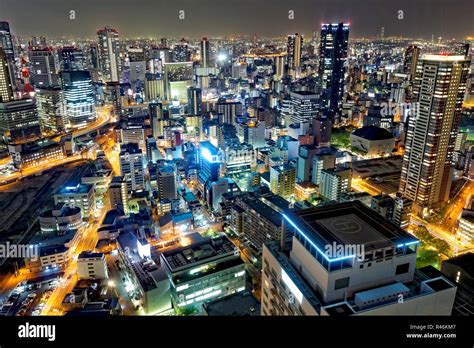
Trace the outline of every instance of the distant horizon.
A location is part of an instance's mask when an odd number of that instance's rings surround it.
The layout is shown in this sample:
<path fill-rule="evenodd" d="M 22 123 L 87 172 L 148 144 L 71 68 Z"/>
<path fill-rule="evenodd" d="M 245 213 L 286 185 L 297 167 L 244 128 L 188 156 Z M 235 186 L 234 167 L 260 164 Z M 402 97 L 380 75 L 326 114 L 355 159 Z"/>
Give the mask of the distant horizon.
<path fill-rule="evenodd" d="M 383 26 L 386 37 L 422 38 L 428 41 L 432 36 L 436 38 L 463 40 L 467 37 L 474 36 L 474 25 L 472 19 L 474 8 L 471 0 L 452 0 L 448 5 L 440 0 L 400 0 L 396 2 L 377 0 L 277 0 L 268 1 L 260 0 L 202 0 L 198 1 L 182 0 L 137 0 L 133 2 L 126 0 L 99 0 L 93 3 L 79 0 L 24 0 L 20 2 L 16 0 L 1 0 L 0 5 L 1 20 L 8 21 L 14 34 L 20 37 L 43 36 L 56 39 L 65 38 L 94 38 L 96 30 L 106 25 L 116 28 L 122 38 L 136 38 L 185 37 L 192 33 L 193 37 L 234 36 L 284 37 L 289 33 L 299 32 L 310 36 L 315 31 L 319 32 L 321 22 L 351 22 L 351 38 L 374 38 L 380 35 Z M 289 11 L 293 11 L 294 19 L 288 19 Z M 179 13 L 182 9 L 184 18 L 179 20 Z M 74 19 L 70 19 L 70 11 L 74 11 Z"/>

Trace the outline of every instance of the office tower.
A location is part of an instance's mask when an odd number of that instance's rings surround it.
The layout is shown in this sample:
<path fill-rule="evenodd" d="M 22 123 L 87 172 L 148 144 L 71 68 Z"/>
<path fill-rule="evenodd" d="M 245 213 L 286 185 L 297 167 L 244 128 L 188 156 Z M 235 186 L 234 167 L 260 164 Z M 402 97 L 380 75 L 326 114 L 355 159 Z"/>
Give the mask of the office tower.
<path fill-rule="evenodd" d="M 351 186 L 352 170 L 349 168 L 340 167 L 340 168 L 323 169 L 321 172 L 321 176 L 319 189 L 320 195 L 329 200 L 340 201 L 343 194 L 351 190 Z"/>
<path fill-rule="evenodd" d="M 58 58 L 56 54 L 52 48 L 39 48 L 37 49 L 30 49 L 28 53 L 31 67 L 31 79 L 33 84 L 37 87 L 51 87 L 59 85 L 59 65 Z"/>
<path fill-rule="evenodd" d="M 61 71 L 82 70 L 86 70 L 87 66 L 84 55 L 82 50 L 76 47 L 70 46 L 66 46 L 68 47 L 63 47 L 58 50 L 59 63 Z"/>
<path fill-rule="evenodd" d="M 38 113 L 34 100 L 30 99 L 22 99 L 20 100 L 15 100 L 4 103 L 0 103 L 0 131 L 7 140 L 13 142 L 25 141 L 35 139 L 41 136 Z"/>
<path fill-rule="evenodd" d="M 204 67 L 208 67 L 211 65 L 210 50 L 210 45 L 209 41 L 205 36 L 201 41 L 201 66 Z"/>
<path fill-rule="evenodd" d="M 399 191 L 396 195 L 395 200 L 394 210 L 393 217 L 393 222 L 398 226 L 404 228 L 408 227 L 411 218 L 411 214 L 413 206 L 413 201 L 403 196 Z"/>
<path fill-rule="evenodd" d="M 145 128 L 142 123 L 138 122 L 128 121 L 130 122 L 124 122 L 120 124 L 116 130 L 119 136 L 119 139 L 122 144 L 128 144 L 132 143 L 137 144 L 142 151 L 143 154 L 146 150 L 145 135 Z"/>
<path fill-rule="evenodd" d="M 180 42 L 174 46 L 173 51 L 173 61 L 176 62 L 190 62 L 191 60 L 191 51 L 188 46 L 188 43 L 183 37 Z"/>
<path fill-rule="evenodd" d="M 70 184 L 66 183 L 66 185 L 60 187 L 58 191 L 54 196 L 54 201 L 56 205 L 62 203 L 69 207 L 77 207 L 81 209 L 82 215 L 85 219 L 93 216 L 96 208 L 95 191 L 95 185 L 78 183 Z"/>
<path fill-rule="evenodd" d="M 122 106 L 121 91 L 120 84 L 121 83 L 117 82 L 110 81 L 106 83 L 105 94 L 106 99 L 113 107 L 113 112 L 115 116 L 120 118 L 120 117 L 122 113 Z"/>
<path fill-rule="evenodd" d="M 14 99 L 14 94 L 12 80 L 11 82 L 10 66 L 8 62 L 6 54 L 3 48 L 0 47 L 0 103 L 3 103 L 11 101 Z"/>
<path fill-rule="evenodd" d="M 188 88 L 188 114 L 191 115 L 196 115 L 201 116 L 202 112 L 202 100 L 201 89 L 199 88 L 192 87 Z"/>
<path fill-rule="evenodd" d="M 109 188 L 109 192 L 110 208 L 113 209 L 123 209 L 126 214 L 128 214 L 128 190 L 127 183 L 122 176 L 114 176 L 111 181 Z"/>
<path fill-rule="evenodd" d="M 150 73 L 146 73 L 144 82 L 145 98 L 146 101 L 160 100 L 166 98 L 165 89 L 165 83 L 163 74 L 155 73 L 157 74 Z"/>
<path fill-rule="evenodd" d="M 314 162 L 313 161 L 313 157 L 319 150 L 313 145 L 301 145 L 298 150 L 297 175 L 297 182 L 306 182 L 311 180 L 312 176 L 312 171 Z"/>
<path fill-rule="evenodd" d="M 416 270 L 417 241 L 412 235 L 397 227 L 360 202 L 356 201 L 293 211 L 284 214 L 282 240 L 281 247 L 275 242 L 265 243 L 262 254 L 262 268 L 261 315 L 319 315 L 323 316 L 372 315 L 451 315 L 456 292 L 456 285 L 433 268 Z M 291 244 L 286 243 L 287 238 L 291 238 Z"/>
<path fill-rule="evenodd" d="M 15 73 L 15 54 L 13 42 L 10 29 L 9 23 L 5 21 L 0 21 L 0 49 L 3 49 L 8 66 L 8 70 L 10 75 L 10 83 L 12 84 L 12 88 L 15 89 L 16 84 Z"/>
<path fill-rule="evenodd" d="M 199 190 L 207 200 L 207 196 L 206 193 L 210 192 L 211 183 L 218 180 L 220 176 L 221 160 L 220 156 L 219 149 L 209 142 L 205 141 L 200 143 L 199 148 L 199 161 L 200 171 L 198 172 L 197 179 L 198 188 Z"/>
<path fill-rule="evenodd" d="M 242 115 L 242 103 L 238 101 L 228 101 L 224 98 L 220 98 L 216 104 L 217 110 L 219 117 L 219 123 L 223 124 L 224 123 L 234 125 L 236 121 L 237 117 Z"/>
<path fill-rule="evenodd" d="M 287 66 L 289 70 L 295 70 L 299 68 L 301 64 L 302 51 L 303 41 L 303 36 L 297 33 L 296 34 L 288 36 L 287 43 Z"/>
<path fill-rule="evenodd" d="M 99 56 L 100 68 L 102 72 L 103 77 L 105 81 L 112 81 L 116 82 L 120 81 L 121 66 L 120 61 L 119 35 L 117 30 L 109 27 L 105 27 L 97 32 L 99 45 Z"/>
<path fill-rule="evenodd" d="M 448 200 L 452 178 L 452 169 L 451 164 L 456 137 L 459 125 L 463 98 L 466 90 L 466 83 L 469 70 L 469 62 L 465 56 L 453 55 L 425 55 L 419 61 L 416 74 L 414 91 L 418 101 L 418 106 L 409 120 L 400 184 L 400 190 L 406 198 L 412 199 L 416 213 L 425 213 L 429 207 L 437 206 Z"/>
<path fill-rule="evenodd" d="M 151 120 L 152 130 L 153 136 L 156 138 L 163 136 L 163 130 L 159 123 L 163 118 L 163 105 L 160 103 L 149 103 L 148 108 L 149 116 Z"/>
<path fill-rule="evenodd" d="M 318 103 L 318 96 L 312 92 L 302 91 L 296 92 L 290 92 L 290 108 L 288 118 L 289 116 L 289 123 L 298 123 L 306 121 L 311 120 L 316 116 L 319 108 Z"/>
<path fill-rule="evenodd" d="M 142 151 L 136 143 L 130 143 L 121 145 L 121 149 L 119 157 L 120 169 L 120 176 L 122 176 L 127 183 L 128 191 L 133 191 L 140 190 L 144 189 L 144 173 L 143 156 Z"/>
<path fill-rule="evenodd" d="M 175 62 L 173 63 L 164 63 L 164 77 L 165 95 L 161 98 L 169 100 L 177 100 L 186 104 L 187 100 L 187 89 L 193 85 L 192 79 L 193 79 L 193 62 Z"/>
<path fill-rule="evenodd" d="M 75 128 L 83 127 L 96 119 L 94 86 L 93 86 L 90 74 L 88 71 L 62 71 L 61 76 L 62 88 L 64 92 L 65 111 L 70 127 Z"/>
<path fill-rule="evenodd" d="M 317 153 L 313 155 L 312 182 L 317 185 L 320 185 L 321 179 L 321 173 L 323 169 L 330 169 L 335 167 L 336 156 L 334 152 L 330 151 L 331 150 L 325 151 L 320 149 Z"/>
<path fill-rule="evenodd" d="M 256 124 L 250 125 L 246 125 L 245 129 L 244 138 L 244 142 L 252 145 L 254 149 L 260 148 L 266 146 L 265 132 L 266 126 L 266 121 L 260 121 Z"/>
<path fill-rule="evenodd" d="M 95 70 L 99 70 L 100 68 L 100 54 L 99 45 L 96 43 L 92 43 L 90 44 L 89 55 L 89 60 L 90 58 L 89 64 L 91 68 Z"/>
<path fill-rule="evenodd" d="M 366 115 L 363 120 L 363 126 L 374 126 L 386 129 L 391 130 L 393 125 L 394 119 L 394 115 L 390 112 L 384 112 L 384 109 L 380 106 L 370 106 Z"/>
<path fill-rule="evenodd" d="M 66 129 L 67 119 L 64 107 L 64 100 L 62 88 L 58 86 L 54 87 L 47 87 L 37 88 L 35 97 L 41 129 L 43 134 L 47 134 L 60 132 L 64 132 Z"/>
<path fill-rule="evenodd" d="M 167 166 L 162 166 L 158 167 L 157 178 L 158 193 L 159 199 L 171 199 L 169 200 L 177 199 L 177 192 L 176 175 L 174 167 L 170 165 L 165 165 Z"/>
<path fill-rule="evenodd" d="M 321 107 L 325 111 L 326 116 L 333 117 L 341 111 L 342 99 L 344 88 L 344 83 L 348 53 L 349 24 L 340 23 L 336 24 L 322 24 L 321 29 L 321 35 L 319 53 L 319 66 L 318 73 L 321 85 Z"/>
<path fill-rule="evenodd" d="M 193 307 L 198 308 L 206 301 L 221 298 L 245 290 L 246 275 L 245 268 L 245 263 L 241 260 L 239 251 L 225 235 L 221 235 L 213 239 L 201 237 L 199 241 L 193 242 L 189 245 L 162 252 L 159 260 L 169 281 L 172 302 L 176 309 Z"/>
<path fill-rule="evenodd" d="M 280 79 L 284 76 L 285 66 L 285 56 L 284 54 L 280 54 L 280 55 L 275 56 L 274 61 L 274 74 L 276 79 Z"/>
<path fill-rule="evenodd" d="M 274 166 L 270 168 L 270 188 L 273 193 L 282 197 L 287 198 L 295 193 L 296 171 L 296 167 L 291 164 L 285 164 L 283 165 Z"/>
<path fill-rule="evenodd" d="M 418 61 L 420 54 L 420 49 L 418 46 L 414 45 L 409 45 L 406 49 L 405 51 L 403 65 L 403 71 L 405 74 L 409 74 L 409 78 L 411 82 L 415 77 L 416 69 Z"/>

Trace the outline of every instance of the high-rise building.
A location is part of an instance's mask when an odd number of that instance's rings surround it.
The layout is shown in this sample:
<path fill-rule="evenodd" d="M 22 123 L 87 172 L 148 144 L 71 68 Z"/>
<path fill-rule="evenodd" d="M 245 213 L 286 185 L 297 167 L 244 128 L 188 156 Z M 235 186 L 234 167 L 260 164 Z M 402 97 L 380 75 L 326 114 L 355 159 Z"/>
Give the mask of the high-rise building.
<path fill-rule="evenodd" d="M 216 104 L 217 108 L 217 112 L 219 116 L 219 123 L 224 123 L 234 125 L 237 117 L 242 115 L 242 103 L 238 101 L 229 101 L 224 98 L 220 98 Z"/>
<path fill-rule="evenodd" d="M 418 61 L 420 54 L 420 49 L 418 46 L 414 45 L 409 45 L 406 49 L 405 51 L 403 65 L 403 72 L 410 75 L 410 80 L 412 80 L 415 78 L 416 69 Z"/>
<path fill-rule="evenodd" d="M 291 164 L 286 164 L 282 165 L 274 166 L 270 168 L 270 188 L 273 193 L 280 196 L 285 198 L 290 196 L 295 193 L 296 174 L 296 167 Z"/>
<path fill-rule="evenodd" d="M 97 32 L 99 45 L 99 56 L 100 68 L 102 72 L 103 77 L 105 81 L 120 81 L 121 66 L 120 61 L 119 38 L 118 31 L 109 27 L 105 27 Z"/>
<path fill-rule="evenodd" d="M 14 96 L 13 85 L 11 80 L 10 67 L 9 63 L 7 59 L 7 55 L 2 47 L 0 47 L 0 103 L 8 102 L 13 100 Z"/>
<path fill-rule="evenodd" d="M 201 66 L 204 67 L 209 67 L 211 62 L 210 53 L 210 45 L 209 41 L 205 36 L 201 41 L 201 53 L 200 51 L 201 57 Z"/>
<path fill-rule="evenodd" d="M 41 136 L 38 113 L 34 100 L 30 99 L 22 99 L 20 100 L 14 100 L 4 103 L 0 103 L 0 131 L 6 139 L 12 142 L 23 141 L 37 138 Z"/>
<path fill-rule="evenodd" d="M 51 87 L 59 85 L 59 63 L 58 58 L 55 52 L 52 48 L 38 48 L 36 49 L 30 49 L 28 53 L 31 66 L 31 79 L 33 84 L 37 87 Z"/>
<path fill-rule="evenodd" d="M 8 66 L 8 70 L 10 75 L 10 83 L 12 84 L 12 88 L 15 89 L 16 84 L 15 75 L 15 52 L 11 33 L 9 23 L 5 21 L 0 21 L 0 49 L 3 49 Z"/>
<path fill-rule="evenodd" d="M 349 24 L 339 23 L 334 24 L 322 24 L 321 29 L 321 35 L 319 53 L 319 68 L 318 73 L 321 85 L 321 107 L 325 111 L 327 116 L 333 117 L 340 112 L 342 103 L 342 98 L 344 90 L 344 83 L 348 53 Z"/>
<path fill-rule="evenodd" d="M 466 90 L 466 83 L 469 70 L 469 62 L 464 55 L 425 55 L 419 61 L 416 74 L 414 92 L 418 102 L 418 106 L 409 120 L 405 150 L 403 161 L 400 185 L 400 190 L 406 198 L 412 199 L 416 213 L 425 213 L 426 209 L 447 201 L 450 191 L 452 176 L 452 168 L 451 164 L 456 137 L 459 125 L 463 98 Z"/>
<path fill-rule="evenodd" d="M 191 115 L 196 115 L 200 116 L 202 113 L 202 102 L 201 89 L 199 88 L 192 87 L 188 88 L 188 114 Z"/>
<path fill-rule="evenodd" d="M 340 167 L 339 168 L 323 169 L 321 172 L 321 177 L 319 189 L 320 194 L 324 197 L 329 200 L 339 201 L 344 193 L 350 191 L 351 187 L 352 170 L 350 168 Z"/>
<path fill-rule="evenodd" d="M 83 127 L 96 119 L 95 102 L 95 96 L 94 89 L 90 74 L 88 71 L 62 71 L 61 76 L 62 88 L 64 92 L 65 111 L 70 127 L 75 128 Z"/>
<path fill-rule="evenodd" d="M 166 98 L 165 89 L 165 82 L 163 74 L 155 73 L 157 74 L 150 73 L 146 73 L 144 82 L 145 96 L 145 100 L 150 101 L 164 99 Z"/>
<path fill-rule="evenodd" d="M 262 253 L 262 278 L 261 315 L 319 315 L 323 316 L 372 315 L 451 315 L 456 294 L 456 285 L 433 267 L 416 269 L 416 260 L 418 240 L 403 230 L 392 224 L 374 211 L 357 201 L 293 211 L 284 215 L 281 246 L 274 242 L 265 244 Z M 286 241 L 291 237 L 291 244 Z"/>
<path fill-rule="evenodd" d="M 302 51 L 303 41 L 303 36 L 297 33 L 296 34 L 288 36 L 287 43 L 287 66 L 289 70 L 295 70 L 299 68 L 301 64 Z"/>
<path fill-rule="evenodd" d="M 188 43 L 183 37 L 180 42 L 174 46 L 173 51 L 173 61 L 176 62 L 187 62 L 191 61 L 191 51 L 188 46 Z"/>
<path fill-rule="evenodd" d="M 87 68 L 87 66 L 84 55 L 82 50 L 76 47 L 70 46 L 66 46 L 68 47 L 63 47 L 58 50 L 58 53 L 60 69 L 64 71 L 77 70 L 83 70 Z M 91 67 L 94 68 L 94 66 Z"/>
<path fill-rule="evenodd" d="M 323 169 L 330 169 L 335 167 L 336 156 L 335 152 L 334 152 L 329 149 L 325 151 L 320 149 L 317 153 L 313 155 L 312 182 L 317 185 L 320 185 L 321 179 L 321 174 Z"/>
<path fill-rule="evenodd" d="M 62 132 L 66 130 L 67 119 L 64 107 L 64 100 L 62 88 L 58 86 L 54 87 L 47 87 L 37 88 L 35 97 L 41 129 L 43 134 Z"/>
<path fill-rule="evenodd" d="M 124 179 L 127 183 L 128 191 L 133 191 L 140 190 L 144 188 L 144 173 L 143 156 L 142 151 L 136 143 L 130 143 L 121 145 L 121 149 L 119 157 L 120 169 L 120 174 Z"/>
<path fill-rule="evenodd" d="M 177 199 L 177 192 L 176 175 L 174 167 L 169 165 L 165 165 L 167 166 L 162 166 L 158 167 L 157 176 L 157 182 L 159 199 Z"/>
<path fill-rule="evenodd" d="M 288 115 L 290 123 L 298 123 L 306 121 L 311 120 L 317 116 L 317 112 L 319 108 L 318 103 L 318 96 L 312 92 L 304 91 L 300 91 L 296 92 L 290 92 L 290 104 L 289 115 Z"/>

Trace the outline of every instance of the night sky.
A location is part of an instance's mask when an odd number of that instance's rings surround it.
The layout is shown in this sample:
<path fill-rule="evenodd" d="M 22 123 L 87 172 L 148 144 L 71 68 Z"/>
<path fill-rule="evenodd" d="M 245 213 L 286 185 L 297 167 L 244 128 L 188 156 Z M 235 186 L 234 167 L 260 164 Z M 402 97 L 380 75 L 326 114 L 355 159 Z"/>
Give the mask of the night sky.
<path fill-rule="evenodd" d="M 151 37 L 180 36 L 191 37 L 246 34 L 272 37 L 298 32 L 308 35 L 323 22 L 345 21 L 351 23 L 351 37 L 372 37 L 378 35 L 382 26 L 385 28 L 385 36 L 400 35 L 430 39 L 432 34 L 436 37 L 461 39 L 469 35 L 474 36 L 474 0 L 469 0 L 0 0 L 0 20 L 9 20 L 13 33 L 21 36 L 44 35 L 51 37 L 94 37 L 97 29 L 107 24 L 119 30 L 121 37 Z M 76 10 L 76 20 L 69 20 L 69 10 Z M 185 20 L 178 20 L 178 10 L 185 10 Z M 288 10 L 295 10 L 295 20 L 288 20 Z M 398 10 L 403 10 L 404 20 L 398 20 Z"/>

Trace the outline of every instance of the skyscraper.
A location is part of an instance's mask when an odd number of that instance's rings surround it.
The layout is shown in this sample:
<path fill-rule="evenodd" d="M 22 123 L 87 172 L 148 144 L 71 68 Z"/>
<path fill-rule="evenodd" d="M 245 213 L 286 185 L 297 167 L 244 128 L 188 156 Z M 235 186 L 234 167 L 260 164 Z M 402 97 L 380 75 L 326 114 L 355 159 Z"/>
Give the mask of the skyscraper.
<path fill-rule="evenodd" d="M 321 107 L 325 111 L 327 116 L 333 117 L 340 112 L 342 101 L 341 99 L 344 91 L 344 82 L 348 52 L 349 24 L 339 23 L 334 24 L 322 24 L 321 29 L 321 36 L 319 54 L 319 66 L 318 73 L 320 81 L 321 93 Z"/>
<path fill-rule="evenodd" d="M 202 104 L 201 89 L 199 88 L 191 87 L 189 88 L 188 89 L 188 111 L 189 115 L 201 115 L 201 102 Z"/>
<path fill-rule="evenodd" d="M 130 191 L 139 190 L 144 188 L 144 176 L 143 155 L 142 151 L 136 143 L 130 143 L 121 145 L 121 150 L 119 158 L 120 168 L 120 174 L 124 179 L 127 183 L 128 190 Z"/>
<path fill-rule="evenodd" d="M 13 142 L 29 140 L 35 139 L 41 135 L 38 114 L 35 102 L 31 99 L 22 99 L 20 100 L 14 100 L 4 103 L 0 103 L 0 133 L 8 140 Z"/>
<path fill-rule="evenodd" d="M 204 67 L 209 67 L 210 63 L 210 45 L 209 41 L 205 36 L 201 41 L 201 66 Z"/>
<path fill-rule="evenodd" d="M 405 51 L 403 65 L 403 72 L 410 75 L 410 80 L 413 80 L 415 76 L 416 68 L 418 61 L 420 53 L 420 48 L 415 45 L 409 45 L 406 49 Z"/>
<path fill-rule="evenodd" d="M 44 135 L 51 132 L 56 133 L 54 132 L 64 131 L 67 121 L 65 113 L 63 109 L 64 105 L 63 93 L 59 85 L 54 87 L 43 87 L 36 90 L 36 102 L 41 129 Z"/>
<path fill-rule="evenodd" d="M 119 36 L 118 31 L 109 27 L 105 27 L 97 32 L 99 43 L 99 56 L 100 68 L 103 74 L 103 78 L 107 81 L 112 81 L 116 82 L 120 80 L 120 75 L 121 69 L 119 51 Z"/>
<path fill-rule="evenodd" d="M 162 166 L 158 168 L 157 174 L 157 178 L 158 194 L 160 199 L 177 199 L 176 175 L 175 170 L 173 166 Z"/>
<path fill-rule="evenodd" d="M 460 119 L 463 98 L 465 91 L 470 62 L 463 55 L 425 55 L 419 60 L 414 85 L 414 92 L 418 102 L 418 107 L 414 115 L 410 116 L 400 184 L 400 190 L 406 198 L 412 199 L 416 213 L 425 213 L 427 208 L 446 201 L 450 190 L 452 175 L 451 161 Z"/>
<path fill-rule="evenodd" d="M 59 62 L 61 70 L 82 70 L 86 69 L 85 58 L 82 50 L 78 48 L 72 46 L 68 46 L 62 48 L 58 50 Z"/>
<path fill-rule="evenodd" d="M 75 128 L 84 126 L 88 123 L 94 121 L 96 117 L 95 106 L 95 98 L 94 89 L 89 71 L 65 71 L 61 73 L 61 80 L 64 93 L 65 109 L 66 115 L 71 127 Z"/>
<path fill-rule="evenodd" d="M 35 48 L 29 50 L 29 58 L 31 66 L 31 77 L 33 84 L 37 87 L 51 87 L 59 85 L 59 63 L 58 58 L 56 54 L 52 48 L 47 47 L 43 48 Z"/>
<path fill-rule="evenodd" d="M 183 37 L 180 42 L 174 46 L 173 51 L 173 61 L 176 62 L 187 62 L 191 61 L 191 52 L 188 46 L 188 43 Z"/>
<path fill-rule="evenodd" d="M 9 69 L 10 69 L 5 51 L 0 46 L 0 103 L 8 102 L 14 99 L 13 87 L 12 84 L 11 77 Z"/>
<path fill-rule="evenodd" d="M 303 43 L 303 36 L 297 33 L 296 34 L 288 36 L 287 45 L 287 66 L 289 70 L 295 70 L 300 67 L 301 63 L 301 55 Z"/>
<path fill-rule="evenodd" d="M 5 54 L 5 58 L 8 65 L 8 71 L 10 75 L 10 82 L 14 91 L 16 85 L 15 76 L 15 58 L 13 42 L 10 29 L 9 23 L 5 21 L 0 21 L 0 48 L 2 48 Z"/>

